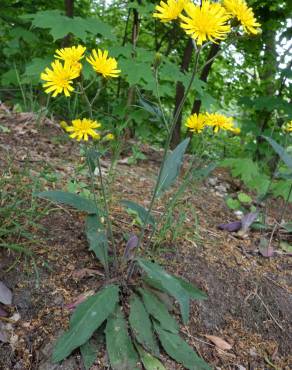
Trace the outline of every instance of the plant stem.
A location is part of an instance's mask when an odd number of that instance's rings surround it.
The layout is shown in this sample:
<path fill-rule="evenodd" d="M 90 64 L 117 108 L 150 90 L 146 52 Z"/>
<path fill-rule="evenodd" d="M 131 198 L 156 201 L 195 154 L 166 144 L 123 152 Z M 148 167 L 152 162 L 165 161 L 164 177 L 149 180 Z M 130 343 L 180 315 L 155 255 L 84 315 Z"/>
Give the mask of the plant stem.
<path fill-rule="evenodd" d="M 157 194 L 166 159 L 172 136 L 174 129 L 188 95 L 197 72 L 198 66 L 198 62 L 200 53 L 200 49 L 198 49 L 195 54 L 195 62 L 193 72 L 189 84 L 181 101 L 172 122 L 168 135 L 165 146 L 161 165 L 156 183 L 148 210 L 144 220 L 141 232 L 139 236 L 137 248 L 136 247 L 134 258 L 140 245 L 144 237 L 145 231 Z M 127 280 L 130 279 L 134 271 L 135 259 L 133 259 L 129 266 Z"/>

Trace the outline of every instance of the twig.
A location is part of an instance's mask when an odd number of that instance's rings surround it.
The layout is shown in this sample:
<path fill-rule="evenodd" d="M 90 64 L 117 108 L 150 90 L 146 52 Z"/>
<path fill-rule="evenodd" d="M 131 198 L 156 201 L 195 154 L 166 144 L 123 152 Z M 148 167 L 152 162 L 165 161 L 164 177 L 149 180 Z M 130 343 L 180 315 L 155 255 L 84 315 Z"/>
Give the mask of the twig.
<path fill-rule="evenodd" d="M 283 327 L 281 326 L 275 318 L 270 311 L 268 307 L 264 302 L 257 292 L 253 293 L 256 295 L 266 310 L 270 316 L 271 318 L 278 327 L 283 331 L 284 331 Z"/>

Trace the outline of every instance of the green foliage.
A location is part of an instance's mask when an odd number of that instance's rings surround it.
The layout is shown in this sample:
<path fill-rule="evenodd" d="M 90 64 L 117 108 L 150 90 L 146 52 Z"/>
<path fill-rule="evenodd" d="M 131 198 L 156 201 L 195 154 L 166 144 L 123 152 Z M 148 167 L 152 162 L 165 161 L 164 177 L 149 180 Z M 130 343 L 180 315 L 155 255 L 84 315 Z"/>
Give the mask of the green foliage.
<path fill-rule="evenodd" d="M 136 347 L 140 356 L 140 358 L 144 367 L 145 367 L 145 370 L 166 370 L 166 369 L 159 360 L 158 360 L 150 354 L 145 351 L 141 346 L 137 345 L 136 346 Z"/>
<path fill-rule="evenodd" d="M 36 196 L 43 199 L 50 200 L 54 202 L 64 204 L 72 207 L 80 211 L 87 212 L 85 213 L 91 214 L 95 214 L 97 213 L 97 209 L 95 203 L 89 199 L 83 198 L 78 195 L 72 193 L 60 191 L 44 191 L 46 192 L 41 192 L 36 194 Z"/>
<path fill-rule="evenodd" d="M 143 303 L 137 295 L 132 295 L 130 302 L 130 308 L 129 321 L 131 328 L 136 340 L 148 351 L 152 353 L 156 356 L 159 356 L 159 348 L 153 333 L 152 324 L 148 314 Z"/>
<path fill-rule="evenodd" d="M 157 190 L 157 196 L 161 195 L 165 191 L 169 189 L 169 188 L 174 182 L 179 174 L 185 152 L 189 143 L 190 139 L 187 138 L 179 144 L 173 151 L 172 153 L 168 154 L 164 164 Z"/>
<path fill-rule="evenodd" d="M 113 370 L 138 370 L 137 364 L 138 362 L 138 357 L 128 333 L 127 328 L 127 323 L 122 312 L 121 308 L 118 306 L 113 314 L 109 318 L 107 322 L 106 331 L 106 340 L 107 350 L 111 366 Z"/>
<path fill-rule="evenodd" d="M 90 297 L 76 308 L 70 320 L 69 330 L 58 339 L 53 354 L 53 361 L 58 362 L 67 357 L 74 349 L 79 347 L 88 341 L 94 332 L 108 317 L 114 310 L 119 299 L 119 287 L 115 285 L 111 285 L 106 287 L 98 293 Z"/>
<path fill-rule="evenodd" d="M 88 215 L 86 219 L 86 223 L 85 228 L 86 235 L 89 245 L 89 250 L 92 250 L 95 254 L 97 258 L 102 264 L 104 267 L 108 268 L 108 242 L 106 233 L 103 226 L 100 221 L 99 217 L 96 215 Z"/>
<path fill-rule="evenodd" d="M 98 34 L 110 39 L 114 41 L 114 37 L 111 30 L 111 27 L 102 21 L 96 18 L 85 18 L 77 17 L 71 18 L 61 14 L 61 12 L 57 10 L 48 10 L 44 11 L 40 11 L 35 14 L 27 14 L 22 16 L 22 19 L 31 21 L 32 26 L 40 28 L 49 29 L 49 33 L 53 38 L 54 41 L 64 38 L 67 34 L 71 33 L 83 41 L 86 41 L 88 34 L 96 35 Z"/>
<path fill-rule="evenodd" d="M 154 323 L 155 330 L 163 347 L 167 354 L 178 362 L 183 364 L 187 369 L 194 370 L 211 370 L 207 363 L 198 356 L 187 343 L 183 341 L 181 337 L 178 334 L 172 333 L 164 329 L 158 324 Z"/>
<path fill-rule="evenodd" d="M 273 148 L 275 152 L 279 155 L 282 161 L 292 170 L 292 156 L 288 154 L 288 152 L 279 144 L 271 138 L 267 137 L 264 137 L 270 144 Z"/>
<path fill-rule="evenodd" d="M 87 341 L 86 343 L 80 346 L 80 350 L 84 365 L 86 370 L 89 370 L 94 363 L 96 359 L 97 355 L 97 349 L 92 341 Z"/>
<path fill-rule="evenodd" d="M 147 219 L 147 223 L 155 227 L 155 219 L 150 213 L 148 216 L 148 211 L 143 207 L 136 203 L 132 201 L 126 200 L 122 200 L 121 203 L 124 206 L 135 212 L 138 216 L 144 225 Z"/>

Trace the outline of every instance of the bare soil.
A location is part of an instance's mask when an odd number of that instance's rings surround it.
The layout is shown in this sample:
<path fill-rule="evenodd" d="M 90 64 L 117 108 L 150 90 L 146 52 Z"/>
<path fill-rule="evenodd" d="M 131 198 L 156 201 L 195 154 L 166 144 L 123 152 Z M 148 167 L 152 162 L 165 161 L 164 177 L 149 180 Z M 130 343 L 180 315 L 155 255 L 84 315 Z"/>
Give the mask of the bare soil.
<path fill-rule="evenodd" d="M 172 229 L 151 255 L 169 271 L 188 279 L 208 294 L 208 300 L 192 303 L 190 326 L 182 327 L 182 332 L 187 340 L 214 369 L 280 369 L 292 369 L 292 290 L 291 257 L 281 252 L 278 247 L 280 235 L 276 234 L 272 245 L 279 252 L 270 258 L 265 258 L 257 251 L 261 232 L 250 231 L 244 238 L 217 229 L 218 224 L 232 221 L 236 218 L 208 181 L 193 185 L 185 194 L 175 212 L 177 219 L 183 209 L 185 213 L 184 226 L 173 241 Z M 0 343 L 0 368 L 4 370 L 29 369 L 49 370 L 56 369 L 78 370 L 83 368 L 78 350 L 61 365 L 54 365 L 49 361 L 52 345 L 60 333 L 66 329 L 71 311 L 66 307 L 85 292 L 97 291 L 102 282 L 102 269 L 88 249 L 83 230 L 84 217 L 80 213 L 60 207 L 53 207 L 40 222 L 44 229 L 36 231 L 39 242 L 32 247 L 33 258 L 26 258 L 4 249 L 0 249 L 0 279 L 13 291 L 13 305 L 4 308 L 9 311 L 8 319 L 18 312 L 19 320 L 12 324 L 13 334 L 9 343 Z M 38 176 L 46 163 L 55 171 L 61 174 L 60 180 L 53 187 L 63 188 L 69 178 L 74 177 L 74 168 L 80 161 L 78 146 L 66 140 L 60 128 L 48 119 L 37 123 L 32 113 L 14 114 L 0 112 L 0 124 L 8 128 L 9 132 L 0 134 L 0 169 L 3 174 L 9 165 L 18 170 L 29 161 L 31 176 Z M 124 247 L 122 232 L 138 232 L 138 226 L 133 224 L 133 219 L 119 206 L 118 199 L 131 199 L 147 207 L 159 164 L 160 153 L 147 146 L 140 146 L 147 156 L 147 160 L 141 161 L 136 165 L 130 166 L 122 162 L 118 166 L 113 189 L 119 198 L 113 198 L 111 212 L 113 219 L 115 237 L 121 251 Z M 226 170 L 218 169 L 212 175 L 221 184 L 228 184 L 230 193 L 242 185 L 231 178 Z M 268 212 L 271 223 L 277 218 L 283 205 L 283 200 L 275 199 L 268 203 Z M 205 336 L 214 335 L 226 341 L 233 347 L 229 350 L 221 350 Z M 103 349 L 92 369 L 108 369 L 106 353 Z M 166 369 L 181 369 L 171 361 L 165 360 Z M 158 202 L 154 211 L 157 216 L 163 209 L 163 204 Z M 103 163 L 105 174 L 108 169 L 109 159 L 105 159 Z M 290 206 L 286 215 L 287 221 L 292 214 Z M 6 324 L 7 320 L 0 317 L 0 324 Z M 95 272 L 84 273 L 84 269 L 91 269 Z M 44 189 L 52 186 L 44 181 Z M 40 201 L 40 211 L 46 202 Z"/>

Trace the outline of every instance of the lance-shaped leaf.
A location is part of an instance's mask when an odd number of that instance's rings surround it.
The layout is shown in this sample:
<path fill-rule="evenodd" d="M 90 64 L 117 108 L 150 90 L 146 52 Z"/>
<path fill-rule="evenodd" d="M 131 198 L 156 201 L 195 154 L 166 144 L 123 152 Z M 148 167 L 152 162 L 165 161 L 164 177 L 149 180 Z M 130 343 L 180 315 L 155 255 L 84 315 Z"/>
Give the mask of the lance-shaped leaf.
<path fill-rule="evenodd" d="M 179 277 L 175 277 L 175 278 L 181 285 L 187 293 L 191 299 L 196 300 L 204 300 L 208 298 L 208 297 L 205 293 L 195 286 L 187 281 Z"/>
<path fill-rule="evenodd" d="M 193 350 L 178 334 L 170 333 L 162 328 L 159 324 L 154 323 L 155 330 L 164 349 L 167 354 L 176 361 L 182 364 L 186 368 L 192 370 L 211 370 L 211 367 L 201 358 L 196 354 Z"/>
<path fill-rule="evenodd" d="M 167 330 L 174 333 L 178 333 L 179 328 L 177 323 L 175 319 L 170 315 L 165 305 L 153 294 L 152 293 L 145 289 L 140 288 L 139 290 L 138 290 L 142 297 L 146 309 L 150 315 L 158 321 L 160 322 L 161 327 L 162 327 Z"/>
<path fill-rule="evenodd" d="M 36 194 L 36 196 L 43 199 L 50 200 L 56 203 L 59 203 L 67 205 L 72 207 L 80 211 L 87 212 L 85 213 L 92 214 L 96 214 L 97 210 L 94 202 L 88 199 L 82 197 L 76 194 L 67 192 L 59 191 L 46 191 L 44 192 L 40 192 Z"/>
<path fill-rule="evenodd" d="M 106 345 L 109 358 L 111 366 L 113 370 L 138 370 L 137 364 L 138 362 L 138 356 L 135 350 L 127 329 L 127 323 L 122 312 L 120 307 L 118 306 L 113 314 L 108 318 L 106 328 Z"/>
<path fill-rule="evenodd" d="M 148 220 L 147 217 L 148 211 L 143 207 L 136 203 L 128 200 L 122 200 L 121 203 L 124 206 L 132 210 L 137 213 L 143 223 L 145 223 L 147 218 L 147 220 L 147 223 L 155 227 L 155 221 L 154 217 L 150 214 L 149 213 Z"/>
<path fill-rule="evenodd" d="M 56 342 L 53 353 L 53 361 L 58 362 L 69 356 L 72 351 L 88 341 L 94 332 L 107 318 L 114 310 L 119 298 L 119 287 L 114 285 L 110 285 L 95 295 L 90 297 L 85 301 L 79 305 L 77 307 L 74 312 L 70 321 L 70 329 Z"/>
<path fill-rule="evenodd" d="M 87 239 L 89 244 L 89 249 L 93 251 L 98 259 L 103 265 L 104 267 L 108 266 L 108 242 L 105 230 L 104 230 L 103 226 L 100 222 L 98 215 L 88 215 L 86 219 L 86 223 L 85 227 Z"/>
<path fill-rule="evenodd" d="M 136 347 L 139 353 L 141 361 L 142 361 L 143 365 L 145 368 L 145 370 L 166 370 L 166 369 L 160 361 L 154 357 L 149 353 L 145 351 L 142 347 L 137 344 L 136 343 Z"/>
<path fill-rule="evenodd" d="M 179 302 L 183 323 L 186 324 L 189 318 L 189 304 L 190 298 L 188 294 L 177 279 L 168 273 L 158 265 L 152 262 L 145 260 L 141 259 L 137 259 L 139 265 L 146 273 L 149 277 L 153 279 L 158 281 L 167 292 L 169 294 L 175 298 Z"/>
<path fill-rule="evenodd" d="M 280 145 L 270 137 L 263 136 L 270 144 L 273 148 L 274 150 L 280 157 L 287 166 L 291 169 L 292 169 L 292 156 L 288 154 L 288 153 L 285 149 L 285 148 Z"/>
<path fill-rule="evenodd" d="M 129 322 L 133 333 L 138 342 L 146 349 L 157 356 L 159 356 L 159 349 L 153 333 L 153 330 L 151 321 L 143 303 L 137 295 L 133 294 L 130 300 L 130 309 Z"/>
<path fill-rule="evenodd" d="M 164 164 L 159 183 L 157 193 L 158 197 L 164 191 L 168 189 L 173 183 L 176 179 L 179 174 L 185 152 L 189 143 L 190 139 L 191 138 L 187 138 L 182 142 L 174 149 L 172 153 L 168 154 Z"/>
<path fill-rule="evenodd" d="M 89 370 L 90 368 L 94 363 L 97 357 L 97 349 L 93 342 L 92 341 L 88 341 L 80 347 L 80 350 L 84 366 L 86 370 Z"/>

